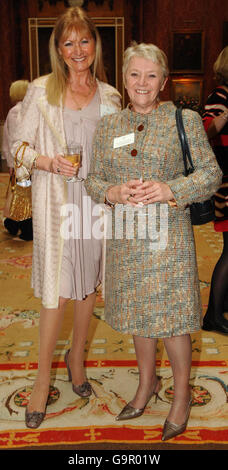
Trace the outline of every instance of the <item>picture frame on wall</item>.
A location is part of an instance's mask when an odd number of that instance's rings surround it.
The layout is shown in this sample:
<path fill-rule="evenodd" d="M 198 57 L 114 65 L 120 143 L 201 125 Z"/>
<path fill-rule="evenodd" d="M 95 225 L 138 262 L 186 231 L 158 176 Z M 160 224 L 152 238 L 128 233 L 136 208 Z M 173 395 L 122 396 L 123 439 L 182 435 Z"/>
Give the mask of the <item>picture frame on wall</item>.
<path fill-rule="evenodd" d="M 172 32 L 172 51 L 171 56 L 172 72 L 179 73 L 202 73 L 204 68 L 204 31 L 198 30 L 184 29 L 186 30 L 176 30 Z"/>
<path fill-rule="evenodd" d="M 194 78 L 176 78 L 172 79 L 171 94 L 172 92 L 172 100 L 176 106 L 191 109 L 201 113 L 202 109 L 202 102 L 203 78 Z"/>
<path fill-rule="evenodd" d="M 224 49 L 227 45 L 228 47 L 228 21 L 225 21 L 223 24 L 223 47 Z"/>

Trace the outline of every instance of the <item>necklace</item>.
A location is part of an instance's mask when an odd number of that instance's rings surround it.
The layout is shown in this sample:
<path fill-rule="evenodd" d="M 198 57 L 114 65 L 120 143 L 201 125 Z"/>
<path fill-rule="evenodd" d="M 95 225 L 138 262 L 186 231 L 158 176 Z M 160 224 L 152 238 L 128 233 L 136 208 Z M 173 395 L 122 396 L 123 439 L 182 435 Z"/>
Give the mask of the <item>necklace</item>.
<path fill-rule="evenodd" d="M 75 90 L 74 91 L 69 83 L 69 85 L 68 89 L 70 93 L 72 101 L 73 101 L 76 106 L 77 110 L 80 110 L 85 107 L 88 103 L 93 92 L 94 92 L 95 82 L 93 81 L 89 84 L 90 90 L 87 94 L 79 94 L 81 97 L 82 99 L 78 101 L 75 97 L 75 95 L 78 95 L 78 92 Z"/>

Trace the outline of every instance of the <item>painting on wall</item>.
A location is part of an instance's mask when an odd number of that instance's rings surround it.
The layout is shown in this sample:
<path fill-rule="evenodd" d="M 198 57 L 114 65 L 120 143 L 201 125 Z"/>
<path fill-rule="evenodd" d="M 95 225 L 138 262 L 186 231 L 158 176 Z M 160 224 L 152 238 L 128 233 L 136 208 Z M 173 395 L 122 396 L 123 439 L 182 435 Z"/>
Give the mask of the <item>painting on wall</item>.
<path fill-rule="evenodd" d="M 227 46 L 228 46 L 228 21 L 227 21 L 223 23 L 223 48 Z"/>
<path fill-rule="evenodd" d="M 171 60 L 172 68 L 172 72 L 179 73 L 196 73 L 203 72 L 204 60 L 204 32 L 199 30 L 195 31 L 191 30 L 178 30 L 172 32 L 172 56 Z"/>
<path fill-rule="evenodd" d="M 179 107 L 191 109 L 200 113 L 202 113 L 202 95 L 203 79 L 199 78 L 181 78 L 179 79 L 172 79 L 172 99 L 175 105 Z"/>

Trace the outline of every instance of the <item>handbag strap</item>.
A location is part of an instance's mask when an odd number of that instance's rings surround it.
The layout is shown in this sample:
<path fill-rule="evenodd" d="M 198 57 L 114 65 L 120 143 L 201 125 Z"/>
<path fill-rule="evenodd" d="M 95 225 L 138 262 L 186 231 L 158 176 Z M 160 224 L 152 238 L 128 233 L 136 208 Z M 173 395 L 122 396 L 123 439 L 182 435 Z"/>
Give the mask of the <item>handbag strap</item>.
<path fill-rule="evenodd" d="M 184 127 L 182 113 L 182 108 L 177 108 L 175 113 L 176 119 L 177 128 L 180 141 L 182 150 L 183 158 L 185 169 L 185 175 L 187 175 L 190 173 L 194 172 L 194 167 L 193 162 L 191 156 L 191 154 L 188 143 L 187 138 Z"/>

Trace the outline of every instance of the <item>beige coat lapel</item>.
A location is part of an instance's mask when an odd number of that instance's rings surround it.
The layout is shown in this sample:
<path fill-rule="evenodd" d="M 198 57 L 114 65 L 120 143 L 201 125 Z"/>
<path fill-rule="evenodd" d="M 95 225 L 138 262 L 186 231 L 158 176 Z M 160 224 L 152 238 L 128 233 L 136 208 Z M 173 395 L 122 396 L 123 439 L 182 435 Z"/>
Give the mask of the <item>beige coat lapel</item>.
<path fill-rule="evenodd" d="M 66 145 L 66 141 L 63 120 L 63 110 L 62 99 L 61 101 L 61 105 L 59 106 L 51 106 L 48 104 L 45 96 L 43 96 L 39 99 L 38 106 L 41 112 L 45 122 L 48 126 L 52 132 L 54 137 L 57 141 L 59 145 L 59 146 L 62 150 Z"/>

